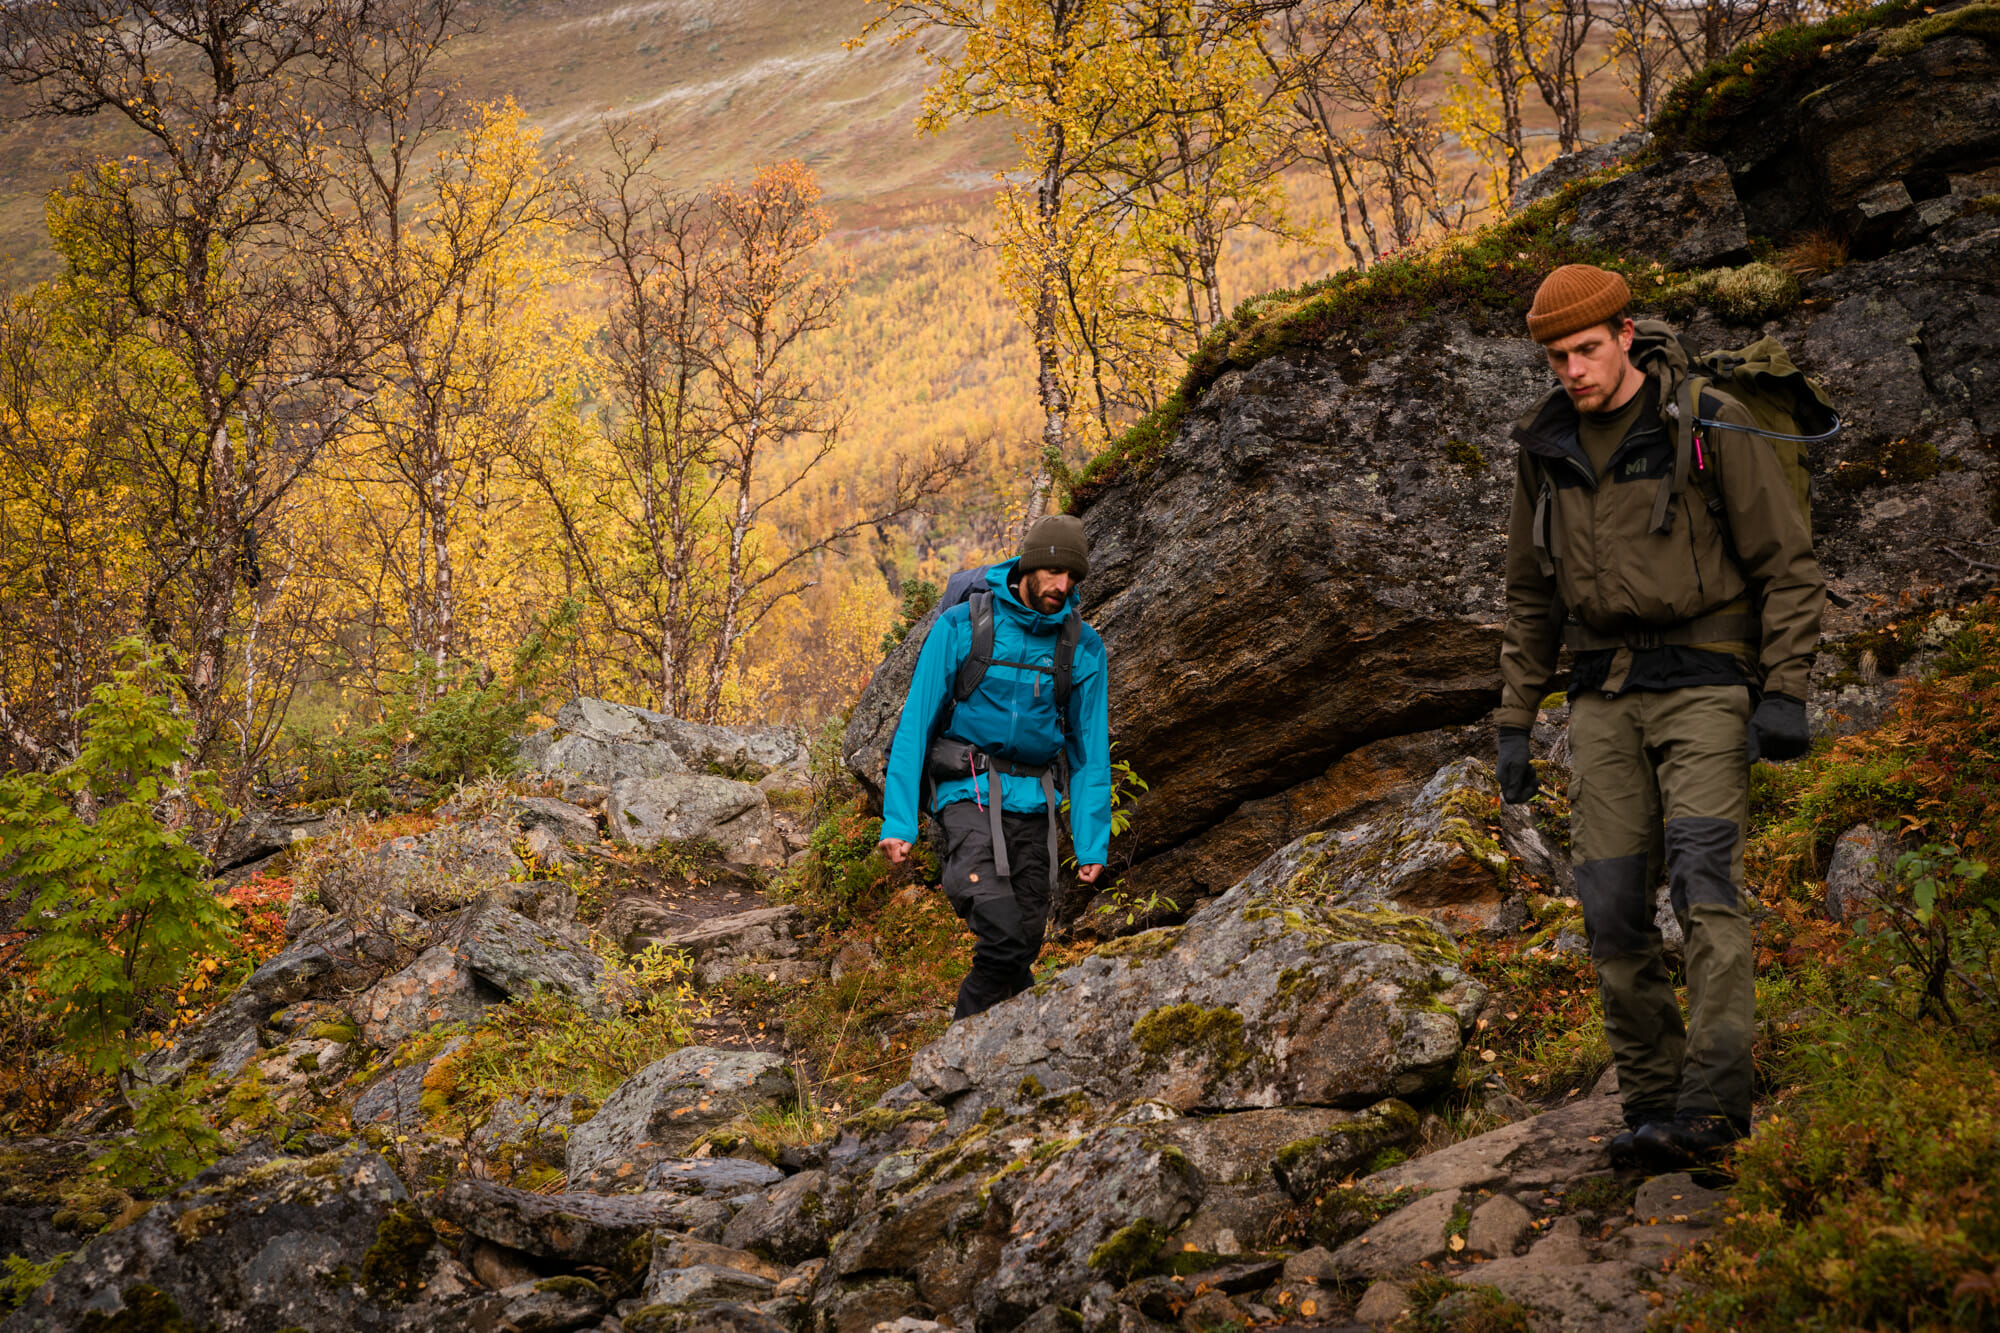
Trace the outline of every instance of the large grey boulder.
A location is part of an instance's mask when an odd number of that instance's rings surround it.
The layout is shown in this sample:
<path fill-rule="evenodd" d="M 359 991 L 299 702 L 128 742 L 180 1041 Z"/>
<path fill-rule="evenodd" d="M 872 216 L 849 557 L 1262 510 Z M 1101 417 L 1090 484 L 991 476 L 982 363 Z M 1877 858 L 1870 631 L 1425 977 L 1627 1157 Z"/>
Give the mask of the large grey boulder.
<path fill-rule="evenodd" d="M 350 1148 L 312 1160 L 249 1155 L 228 1159 L 207 1170 L 130 1225 L 91 1240 L 3 1323 L 6 1333 L 72 1333 L 94 1321 L 106 1328 L 209 1328 L 224 1333 L 300 1328 L 320 1333 L 405 1327 L 407 1305 L 436 1274 L 439 1260 L 430 1231 L 409 1206 L 407 1191 L 382 1157 Z"/>
<path fill-rule="evenodd" d="M 363 919 L 335 918 L 308 930 L 257 968 L 229 998 L 206 1014 L 172 1044 L 147 1058 L 147 1068 L 156 1075 L 177 1072 L 196 1060 L 207 1062 L 213 1072 L 232 1078 L 259 1054 L 262 1031 L 275 1013 L 289 1005 L 310 999 L 336 998 L 342 1001 L 409 965 L 428 943 L 434 928 L 411 914 L 385 910 Z"/>
<path fill-rule="evenodd" d="M 446 942 L 475 976 L 512 998 L 538 990 L 564 994 L 587 1012 L 600 1014 L 610 1011 L 599 987 L 604 964 L 595 952 L 577 942 L 570 933 L 544 926 L 494 902 L 468 909 L 452 927 Z"/>
<path fill-rule="evenodd" d="M 848 1225 L 854 1215 L 854 1192 L 850 1183 L 819 1170 L 807 1170 L 790 1177 L 739 1212 L 724 1231 L 723 1244 L 767 1255 L 780 1263 L 795 1264 L 827 1253 L 831 1239 Z"/>
<path fill-rule="evenodd" d="M 459 1179 L 448 1185 L 430 1205 L 435 1214 L 472 1234 L 538 1257 L 635 1272 L 641 1263 L 633 1263 L 633 1246 L 661 1228 L 673 1225 L 682 1197 L 662 1191 L 610 1197 L 587 1194 L 544 1195 L 476 1179 Z"/>
<path fill-rule="evenodd" d="M 1650 145 L 1653 137 L 1649 130 L 1637 129 L 1626 133 L 1615 139 L 1587 146 L 1577 151 L 1561 155 L 1523 180 L 1510 197 L 1508 203 L 1509 212 L 1516 212 L 1578 180 L 1633 157 Z"/>
<path fill-rule="evenodd" d="M 1462 1198 L 1459 1190 L 1444 1190 L 1426 1196 L 1394 1212 L 1332 1253 L 1332 1267 L 1337 1274 L 1349 1278 L 1376 1277 L 1407 1270 L 1445 1257 L 1449 1241 L 1448 1229 Z"/>
<path fill-rule="evenodd" d="M 1200 1204 L 1203 1182 L 1186 1157 L 1137 1126 L 1112 1126 L 1092 1132 L 1037 1173 L 1013 1207 L 1012 1218 L 994 1272 L 978 1286 L 974 1302 L 983 1322 L 1006 1328 L 1049 1305 L 1074 1307 L 1084 1293 L 1109 1273 L 1121 1278 L 1149 1263 L 1162 1244 Z"/>
<path fill-rule="evenodd" d="M 589 812 L 575 805 L 551 797 L 531 796 L 518 798 L 513 805 L 512 814 L 517 827 L 530 831 L 538 829 L 545 831 L 564 843 L 589 845 L 597 842 L 599 836 L 596 821 Z"/>
<path fill-rule="evenodd" d="M 1624 1128 L 1619 1099 L 1614 1095 L 1581 1096 L 1554 1110 L 1524 1119 L 1365 1177 L 1359 1185 L 1372 1193 L 1387 1194 L 1403 1188 L 1431 1192 L 1473 1190 L 1539 1190 L 1609 1169 L 1609 1140 Z"/>
<path fill-rule="evenodd" d="M 1577 199 L 1573 236 L 1626 252 L 1655 256 L 1675 269 L 1706 268 L 1748 259 L 1749 239 L 1744 215 L 1725 162 L 1708 154 L 1669 154 L 1645 167 L 1604 184 Z"/>
<path fill-rule="evenodd" d="M 1401 1103 L 1388 1102 L 1359 1114 L 1321 1107 L 1284 1107 L 1178 1119 L 1152 1127 L 1149 1133 L 1183 1152 L 1204 1184 L 1200 1206 L 1176 1235 L 1177 1245 L 1208 1253 L 1229 1254 L 1264 1249 L 1280 1238 L 1276 1233 L 1286 1213 L 1322 1185 L 1362 1167 L 1380 1151 L 1408 1141 L 1416 1133 L 1417 1115 Z"/>
<path fill-rule="evenodd" d="M 319 812 L 287 810 L 251 810 L 232 823 L 216 847 L 211 859 L 215 870 L 222 871 L 237 868 L 287 849 L 294 844 L 319 836 L 325 829 L 326 817 Z"/>
<path fill-rule="evenodd" d="M 689 722 L 651 710 L 578 696 L 558 710 L 553 728 L 523 741 L 520 760 L 526 768 L 604 788 L 624 779 L 686 773 L 718 775 L 753 783 L 781 770 L 803 774 L 810 760 L 803 736 L 794 728 L 774 726 L 729 727 Z"/>
<path fill-rule="evenodd" d="M 581 734 L 552 739 L 547 745 L 539 768 L 571 785 L 607 787 L 619 781 L 686 773 L 686 763 L 667 745 L 651 740 L 612 741 Z"/>
<path fill-rule="evenodd" d="M 784 904 L 707 920 L 669 933 L 662 942 L 688 956 L 702 986 L 714 986 L 741 973 L 755 973 L 788 982 L 819 974 L 824 968 L 803 958 L 804 915 L 796 905 Z"/>
<path fill-rule="evenodd" d="M 682 1156 L 705 1134 L 737 1116 L 761 1107 L 780 1108 L 797 1096 L 792 1073 L 783 1058 L 762 1052 L 686 1047 L 653 1063 L 618 1086 L 591 1119 L 571 1130 L 567 1159 L 570 1188 L 608 1193 L 639 1186 L 653 1163 Z"/>
<path fill-rule="evenodd" d="M 1503 805 L 1491 765 L 1468 757 L 1442 768 L 1406 803 L 1380 816 L 1325 834 L 1308 835 L 1280 851 L 1254 872 L 1254 880 L 1289 884 L 1288 893 L 1344 908 L 1384 907 L 1401 913 L 1422 914 L 1448 927 L 1454 934 L 1512 932 L 1528 919 L 1520 900 L 1523 883 L 1530 879 L 1546 888 L 1564 882 L 1571 874 L 1566 861 L 1538 831 L 1527 808 Z"/>
<path fill-rule="evenodd" d="M 375 1079 L 354 1100 L 350 1108 L 350 1119 L 357 1129 L 378 1125 L 400 1131 L 421 1128 L 426 1118 L 421 1105 L 424 1079 L 436 1065 L 463 1045 L 464 1038 L 451 1038 L 432 1056 L 394 1068 Z"/>
<path fill-rule="evenodd" d="M 2000 141 L 2000 60 L 1989 43 L 1941 14 L 1935 23 L 1913 14 L 1915 21 L 1888 28 L 1871 27 L 1812 61 L 1759 70 L 1754 96 L 1740 100 L 1735 114 L 1708 114 L 1699 106 L 1685 129 L 1672 130 L 1665 148 L 1716 153 L 1728 164 L 1753 232 L 1776 238 L 1810 226 L 1850 227 L 1859 220 L 1859 201 L 1892 183 L 1905 183 L 1919 204 L 1946 193 L 1951 175 L 1975 172 L 1991 164 Z"/>
<path fill-rule="evenodd" d="M 364 1041 L 379 1049 L 390 1050 L 407 1038 L 442 1023 L 474 1022 L 487 1006 L 505 1001 L 505 993 L 481 979 L 450 945 L 439 945 L 426 951 L 402 971 L 379 982 L 354 1004 Z"/>
<path fill-rule="evenodd" d="M 991 1107 L 1021 1107 L 1040 1095 L 1077 1093 L 1101 1106 L 1141 1097 L 1184 1110 L 1245 1109 L 1300 1104 L 1360 1107 L 1425 1091 L 1446 1079 L 1486 992 L 1460 970 L 1455 942 L 1430 921 L 1377 906 L 1348 906 L 1329 899 L 1318 881 L 1281 855 L 1177 928 L 1166 928 L 1113 942 L 1043 985 L 952 1027 L 912 1059 L 911 1081 L 930 1098 L 949 1108 L 953 1128 L 969 1124 Z"/>
<path fill-rule="evenodd" d="M 1307 835 L 1378 817 L 1408 803 L 1445 764 L 1469 755 L 1488 755 L 1493 739 L 1487 727 L 1446 727 L 1372 742 L 1337 759 L 1325 772 L 1273 794 L 1245 801 L 1216 824 L 1127 871 L 1118 891 L 1127 902 L 1161 898 L 1185 914 L 1229 889 L 1274 852 Z M 1115 933 L 1126 925 L 1116 898 L 1106 893 L 1076 923 L 1080 929 Z"/>
<path fill-rule="evenodd" d="M 766 793 L 751 784 L 708 775 L 684 774 L 663 777 L 626 779 L 613 784 L 606 805 L 607 828 L 612 842 L 649 849 L 663 843 L 707 839 L 719 844 L 728 860 L 755 866 L 781 865 L 786 849 L 772 821 Z"/>

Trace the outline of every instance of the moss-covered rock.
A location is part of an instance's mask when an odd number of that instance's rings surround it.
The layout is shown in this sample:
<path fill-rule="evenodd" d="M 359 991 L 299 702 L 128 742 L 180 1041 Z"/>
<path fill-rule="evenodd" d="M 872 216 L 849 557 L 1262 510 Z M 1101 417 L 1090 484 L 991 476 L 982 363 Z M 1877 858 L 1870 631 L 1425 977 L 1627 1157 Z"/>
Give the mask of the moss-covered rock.
<path fill-rule="evenodd" d="M 1050 981 L 1044 994 L 1027 994 L 956 1025 L 912 1061 L 916 1086 L 951 1106 L 950 1126 L 964 1129 L 983 1116 L 1025 1114 L 1037 1104 L 1035 1090 L 1104 1107 L 1134 1099 L 1154 1099 L 1182 1112 L 1304 1103 L 1363 1104 L 1421 1091 L 1447 1076 L 1482 992 L 1463 974 L 1450 933 L 1382 898 L 1380 875 L 1396 888 L 1438 883 L 1424 871 L 1444 863 L 1468 867 L 1496 903 L 1500 879 L 1490 861 L 1512 862 L 1486 823 L 1498 799 L 1476 786 L 1442 780 L 1422 811 L 1429 824 L 1399 825 L 1369 847 L 1344 839 L 1304 839 L 1174 932 L 1154 935 L 1164 951 L 1100 951 Z"/>
<path fill-rule="evenodd" d="M 8 1328 L 39 1333 L 70 1333 L 86 1327 L 128 1332 L 233 1327 L 281 1329 L 288 1326 L 378 1328 L 389 1322 L 391 1308 L 410 1298 L 434 1271 L 430 1232 L 387 1163 L 373 1153 L 350 1149 L 309 1159 L 242 1156 L 223 1160 L 133 1222 L 86 1244 L 13 1315 Z"/>
<path fill-rule="evenodd" d="M 375 1240 L 363 1256 L 360 1271 L 362 1285 L 378 1300 L 393 1303 L 407 1302 L 415 1295 L 436 1235 L 428 1220 L 410 1203 L 401 1203 L 391 1207 L 378 1225 Z"/>
<path fill-rule="evenodd" d="M 1037 1163 L 1031 1159 L 1021 1173 L 1022 1184 L 1007 1206 L 1011 1222 L 992 1274 L 979 1284 L 974 1304 L 983 1322 L 1009 1327 L 1030 1312 L 1052 1305 L 1075 1307 L 1089 1286 L 1108 1277 L 1120 1282 L 1149 1263 L 1168 1236 L 1194 1211 L 1202 1199 L 1203 1181 L 1184 1153 L 1140 1127 L 1115 1126 L 1091 1131 Z"/>

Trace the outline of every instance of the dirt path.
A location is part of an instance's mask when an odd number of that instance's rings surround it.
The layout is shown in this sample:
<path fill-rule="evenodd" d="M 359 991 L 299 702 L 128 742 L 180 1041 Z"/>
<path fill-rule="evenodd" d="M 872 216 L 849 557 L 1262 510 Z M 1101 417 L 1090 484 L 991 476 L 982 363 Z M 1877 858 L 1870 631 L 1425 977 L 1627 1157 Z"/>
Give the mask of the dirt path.
<path fill-rule="evenodd" d="M 676 934 L 721 919 L 775 905 L 756 879 L 728 866 L 699 866 L 679 872 L 645 856 L 630 856 L 607 849 L 597 853 L 598 871 L 605 881 L 602 911 L 621 899 L 642 898 L 661 908 L 667 930 Z M 791 1054 L 778 1023 L 768 1014 L 733 1004 L 721 989 L 702 991 L 708 1011 L 694 1023 L 694 1040 L 698 1044 L 726 1049 L 756 1050 L 786 1056 Z"/>

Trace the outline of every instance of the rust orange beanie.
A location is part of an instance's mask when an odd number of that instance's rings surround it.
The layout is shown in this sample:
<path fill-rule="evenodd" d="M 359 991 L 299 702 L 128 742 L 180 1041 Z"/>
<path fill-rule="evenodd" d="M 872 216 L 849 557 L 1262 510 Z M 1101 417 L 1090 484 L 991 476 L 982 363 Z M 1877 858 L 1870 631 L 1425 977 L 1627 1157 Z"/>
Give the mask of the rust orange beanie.
<path fill-rule="evenodd" d="M 1630 291 L 1624 279 L 1617 273 L 1589 265 L 1573 264 L 1557 268 L 1540 284 L 1526 320 L 1531 338 L 1544 344 L 1583 330 L 1618 315 L 1630 303 Z"/>

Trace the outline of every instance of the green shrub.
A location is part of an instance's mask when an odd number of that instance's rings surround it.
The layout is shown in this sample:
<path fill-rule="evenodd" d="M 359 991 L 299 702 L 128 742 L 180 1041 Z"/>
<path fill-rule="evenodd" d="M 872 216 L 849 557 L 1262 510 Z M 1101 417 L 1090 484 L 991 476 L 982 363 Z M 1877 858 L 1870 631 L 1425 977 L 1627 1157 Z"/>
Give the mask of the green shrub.
<path fill-rule="evenodd" d="M 424 1039 L 435 1046 L 451 1035 L 465 1035 L 464 1043 L 435 1064 L 425 1079 L 420 1105 L 429 1117 L 479 1124 L 501 1100 L 574 1094 L 595 1105 L 628 1077 L 691 1041 L 693 1021 L 705 1011 L 690 984 L 690 967 L 681 955 L 656 945 L 611 969 L 605 988 L 616 1009 L 609 1015 L 590 1014 L 566 994 L 536 990 L 487 1009 L 473 1027 L 435 1028 Z"/>
<path fill-rule="evenodd" d="M 401 807 L 398 790 L 430 798 L 452 783 L 509 773 L 515 762 L 515 737 L 539 706 L 561 642 L 573 631 L 579 608 L 567 602 L 522 642 L 506 674 L 496 674 L 475 663 L 419 660 L 384 701 L 379 722 L 335 735 L 289 732 L 286 763 L 298 780 L 298 798 L 310 802 L 342 800 L 361 810 L 384 811 Z"/>
<path fill-rule="evenodd" d="M 928 580 L 911 579 L 904 581 L 900 608 L 897 623 L 884 633 L 881 640 L 881 651 L 886 655 L 903 642 L 913 628 L 937 603 L 941 595 L 940 587 Z"/>
<path fill-rule="evenodd" d="M 1896 631 L 1898 646 L 1934 652 L 1934 674 L 1905 688 L 1893 717 L 1876 733 L 1850 737 L 1760 783 L 1750 844 L 1752 872 L 1774 912 L 1760 930 L 1758 1070 L 1766 1116 L 1735 1153 L 1731 1212 L 1716 1239 L 1676 1267 L 1689 1284 L 1665 1315 L 1669 1326 L 1706 1333 L 1813 1328 L 2000 1329 L 2000 985 L 2000 904 L 1974 851 L 1990 858 L 2000 833 L 2000 609 L 1990 602 Z M 1834 835 L 1863 820 L 1887 824 L 1916 850 L 1898 857 L 1885 897 L 1845 925 L 1826 922 L 1810 898 Z"/>
<path fill-rule="evenodd" d="M 784 886 L 784 896 L 796 901 L 813 917 L 834 929 L 852 920 L 858 912 L 873 904 L 891 881 L 893 867 L 878 849 L 882 819 L 868 815 L 858 796 L 820 822 L 809 836 L 807 853 L 795 876 Z M 929 855 L 921 840 L 913 850 L 916 855 Z"/>
<path fill-rule="evenodd" d="M 227 953 L 231 920 L 228 909 L 206 884 L 204 858 L 188 839 L 194 819 L 223 809 L 212 773 L 178 773 L 191 724 L 174 713 L 168 664 L 142 643 L 120 644 L 122 663 L 83 710 L 84 743 L 76 761 L 53 775 L 11 774 L 0 778 L 0 842 L 16 855 L 11 871 L 32 901 L 25 954 L 62 1045 L 97 1075 L 115 1078 L 130 1093 L 130 1072 L 166 1021 L 177 986 L 198 958 Z"/>
<path fill-rule="evenodd" d="M 1675 1326 L 1699 1330 L 1776 1330 L 1800 1327 L 1997 1328 L 2000 1316 L 1989 1274 L 2000 1265 L 2000 1079 L 1987 1044 L 1929 1026 L 1888 1025 L 1874 1012 L 1812 1021 L 1795 1034 L 1791 1059 L 1802 1089 L 1797 1102 L 1762 1126 L 1737 1153 L 1734 1209 L 1717 1241 L 1679 1270 L 1695 1284 L 1673 1310 Z"/>
<path fill-rule="evenodd" d="M 1407 1327 L 1415 1333 L 1530 1333 L 1531 1325 L 1526 1309 L 1495 1288 L 1461 1283 L 1441 1276 L 1424 1276 L 1411 1284 L 1409 1312 L 1399 1327 Z"/>

